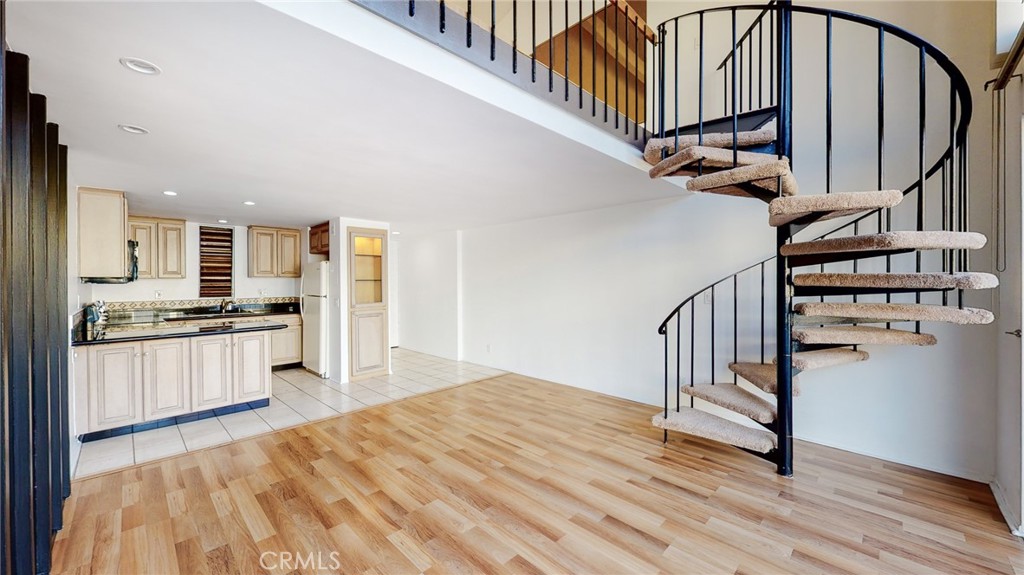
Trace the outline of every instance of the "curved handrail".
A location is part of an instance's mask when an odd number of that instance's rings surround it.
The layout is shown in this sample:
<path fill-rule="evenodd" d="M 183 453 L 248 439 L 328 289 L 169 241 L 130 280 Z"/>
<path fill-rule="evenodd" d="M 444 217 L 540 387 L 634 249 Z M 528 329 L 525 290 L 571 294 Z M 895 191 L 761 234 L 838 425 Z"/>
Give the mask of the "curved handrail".
<path fill-rule="evenodd" d="M 874 18 L 842 11 L 814 7 L 789 5 L 790 6 L 771 5 L 744 5 L 716 7 L 692 12 L 668 19 L 658 25 L 659 31 L 664 31 L 667 24 L 684 18 L 716 12 L 727 12 L 744 10 L 781 11 L 801 12 L 836 18 L 869 26 L 899 38 L 923 50 L 947 73 L 960 105 L 960 113 L 953 140 L 936 161 L 924 174 L 924 181 L 942 169 L 946 161 L 953 160 L 956 150 L 966 143 L 968 129 L 973 113 L 973 104 L 969 86 L 963 74 L 947 55 L 927 41 L 904 29 Z M 665 336 L 669 324 L 685 306 L 707 291 L 743 273 L 776 259 L 778 255 L 774 255 L 728 275 L 694 293 L 678 304 L 659 326 L 658 333 Z M 821 239 L 855 225 L 863 220 L 877 215 L 881 210 L 877 208 L 820 235 L 814 239 Z M 902 191 L 905 196 L 921 187 L 922 182 L 919 178 Z"/>

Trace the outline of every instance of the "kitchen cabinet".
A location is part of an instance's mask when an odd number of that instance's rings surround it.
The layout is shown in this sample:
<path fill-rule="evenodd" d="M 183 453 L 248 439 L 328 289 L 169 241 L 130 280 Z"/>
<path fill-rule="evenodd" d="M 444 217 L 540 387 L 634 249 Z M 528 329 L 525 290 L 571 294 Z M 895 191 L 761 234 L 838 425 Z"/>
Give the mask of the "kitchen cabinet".
<path fill-rule="evenodd" d="M 249 227 L 249 277 L 288 277 L 297 278 L 301 276 L 301 232 L 295 229 L 254 226 Z"/>
<path fill-rule="evenodd" d="M 184 220 L 128 216 L 129 237 L 138 243 L 138 271 L 140 279 L 182 279 L 186 277 L 185 239 L 186 225 Z"/>
<path fill-rule="evenodd" d="M 255 333 L 233 334 L 234 395 L 233 402 L 238 403 L 268 397 L 270 390 L 270 354 L 268 337 L 266 332 L 253 332 Z"/>
<path fill-rule="evenodd" d="M 353 380 L 387 373 L 389 366 L 389 353 L 387 324 L 387 230 L 348 228 L 349 248 L 349 277 L 350 375 Z"/>
<path fill-rule="evenodd" d="M 290 316 L 275 317 L 271 320 L 284 323 L 288 326 L 286 329 L 270 332 L 271 365 L 276 366 L 302 362 L 302 320 L 300 315 L 288 315 Z"/>
<path fill-rule="evenodd" d="M 309 254 L 329 256 L 330 250 L 330 235 L 329 222 L 325 222 L 310 228 L 309 237 Z"/>
<path fill-rule="evenodd" d="M 197 411 L 231 405 L 233 396 L 233 372 L 232 335 L 227 335 L 192 338 L 192 391 L 193 409 Z"/>
<path fill-rule="evenodd" d="M 125 343 L 104 345 L 88 348 L 88 384 L 89 432 L 143 422 L 142 385 L 142 345 L 138 343 Z"/>
<path fill-rule="evenodd" d="M 185 338 L 160 338 L 141 342 L 107 343 L 76 347 L 74 355 L 76 381 L 77 433 L 87 433 L 136 424 L 242 403 L 269 398 L 271 390 L 271 353 L 270 334 L 277 331 L 256 331 Z"/>
<path fill-rule="evenodd" d="M 191 346 L 187 338 L 166 339 L 143 342 L 142 347 L 144 419 L 148 421 L 184 414 L 191 411 Z"/>
<path fill-rule="evenodd" d="M 128 237 L 127 214 L 127 205 L 123 192 L 90 188 L 78 188 L 78 216 L 79 276 L 86 278 L 107 278 L 122 277 L 126 276 L 128 257 L 127 243 Z"/>

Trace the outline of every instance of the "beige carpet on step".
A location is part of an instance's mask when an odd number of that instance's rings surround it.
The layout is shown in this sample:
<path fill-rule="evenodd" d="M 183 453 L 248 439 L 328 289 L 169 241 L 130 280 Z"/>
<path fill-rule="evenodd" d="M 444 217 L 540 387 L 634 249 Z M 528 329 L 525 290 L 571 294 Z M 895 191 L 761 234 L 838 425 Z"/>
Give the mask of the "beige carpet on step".
<path fill-rule="evenodd" d="M 847 326 L 816 327 L 797 328 L 792 331 L 793 339 L 807 345 L 822 344 L 853 345 L 905 345 L 928 346 L 935 345 L 937 341 L 934 335 L 909 331 L 870 326 Z"/>
<path fill-rule="evenodd" d="M 781 177 L 783 195 L 790 196 L 798 194 L 799 188 L 796 179 L 790 170 L 788 159 L 784 158 L 779 160 L 747 166 L 699 176 L 687 181 L 687 187 L 688 191 L 751 197 L 750 193 L 736 185 L 747 183 L 760 187 L 773 195 L 777 195 L 778 182 Z"/>
<path fill-rule="evenodd" d="M 821 221 L 881 208 L 890 208 L 900 203 L 904 196 L 901 190 L 883 190 L 881 191 L 846 192 L 775 198 L 769 205 L 769 224 L 776 227 L 813 214 L 821 214 L 817 219 Z"/>
<path fill-rule="evenodd" d="M 964 272 L 955 274 L 941 273 L 816 273 L 798 274 L 793 277 L 794 285 L 810 287 L 841 287 L 864 288 L 873 287 L 895 289 L 992 289 L 999 285 L 998 278 L 992 274 L 977 272 Z"/>
<path fill-rule="evenodd" d="M 733 146 L 734 138 L 732 133 L 704 133 L 702 143 L 698 134 L 678 135 L 678 149 L 682 149 L 700 145 L 708 147 L 729 148 Z M 662 161 L 661 155 L 664 150 L 669 156 L 676 152 L 676 136 L 672 136 L 664 138 L 652 138 L 646 144 L 644 152 L 644 160 L 653 165 Z M 754 131 L 738 132 L 735 139 L 737 147 L 742 147 L 772 143 L 775 139 L 775 131 L 771 128 Z"/>
<path fill-rule="evenodd" d="M 672 176 L 681 170 L 702 160 L 704 167 L 715 168 L 730 168 L 734 166 L 734 156 L 732 150 L 705 146 L 690 146 L 658 163 L 649 170 L 649 175 L 652 179 L 656 178 Z M 739 151 L 736 155 L 736 163 L 740 166 L 746 166 L 760 163 L 771 162 L 778 160 L 776 155 Z"/>
<path fill-rule="evenodd" d="M 652 417 L 652 424 L 656 427 L 680 432 L 717 441 L 763 453 L 767 452 L 776 447 L 777 440 L 775 435 L 763 430 L 754 429 L 713 415 L 696 409 L 688 408 L 683 408 L 680 412 L 670 411 L 667 420 L 662 412 Z"/>
<path fill-rule="evenodd" d="M 701 399 L 745 416 L 761 423 L 770 423 L 776 419 L 776 410 L 775 406 L 732 383 L 722 383 L 718 384 L 700 384 L 692 386 L 682 386 L 681 391 L 685 394 Z"/>
<path fill-rule="evenodd" d="M 729 363 L 729 369 L 764 392 L 775 395 L 777 392 L 777 367 L 773 364 L 766 364 L 746 362 Z M 792 394 L 794 397 L 800 395 L 799 379 L 794 375 L 792 385 Z"/>
<path fill-rule="evenodd" d="M 825 239 L 788 244 L 780 248 L 780 253 L 785 256 L 803 255 L 827 253 L 909 249 L 915 250 L 950 249 L 979 249 L 985 245 L 986 237 L 982 234 L 974 232 L 932 231 L 898 231 L 873 234 Z"/>
<path fill-rule="evenodd" d="M 943 322 L 964 325 L 988 324 L 994 320 L 993 314 L 988 310 L 973 308 L 960 308 L 948 306 L 920 304 L 882 303 L 809 302 L 794 305 L 794 312 L 808 316 L 817 316 L 843 318 L 857 318 L 861 323 L 906 321 Z"/>
<path fill-rule="evenodd" d="M 846 349 L 826 349 L 792 353 L 792 366 L 796 369 L 803 371 L 819 369 L 863 361 L 869 359 L 869 354 L 865 351 Z M 777 357 L 772 361 L 777 363 Z"/>

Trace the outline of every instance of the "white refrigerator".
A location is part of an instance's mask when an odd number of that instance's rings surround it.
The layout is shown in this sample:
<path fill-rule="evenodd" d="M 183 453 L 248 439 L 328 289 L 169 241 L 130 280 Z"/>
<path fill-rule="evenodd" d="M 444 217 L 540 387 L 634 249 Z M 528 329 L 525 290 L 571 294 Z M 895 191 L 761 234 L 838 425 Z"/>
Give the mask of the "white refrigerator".
<path fill-rule="evenodd" d="M 301 310 L 303 325 L 303 352 L 302 361 L 304 368 L 322 378 L 328 378 L 329 310 L 328 300 L 329 286 L 329 262 L 318 262 L 308 264 L 304 267 L 301 285 Z"/>

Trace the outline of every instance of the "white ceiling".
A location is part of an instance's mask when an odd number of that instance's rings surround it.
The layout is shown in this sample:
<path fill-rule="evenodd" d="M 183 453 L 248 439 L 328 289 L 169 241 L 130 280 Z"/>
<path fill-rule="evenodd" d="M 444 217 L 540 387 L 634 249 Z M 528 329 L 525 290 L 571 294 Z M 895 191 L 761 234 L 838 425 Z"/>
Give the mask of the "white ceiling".
<path fill-rule="evenodd" d="M 11 49 L 30 55 L 32 90 L 47 95 L 50 121 L 60 123 L 62 141 L 71 148 L 71 173 L 75 184 L 126 190 L 131 212 L 211 222 L 223 217 L 236 224 L 309 225 L 337 216 L 389 221 L 398 229 L 468 228 L 679 195 L 679 189 L 582 145 L 255 2 L 199 3 L 41 2 L 9 1 L 7 29 Z M 151 77 L 127 71 L 117 61 L 125 55 L 150 60 L 162 67 L 163 74 Z M 121 123 L 145 126 L 152 133 L 134 137 L 115 128 Z M 173 199 L 160 194 L 164 189 L 179 192 Z"/>

